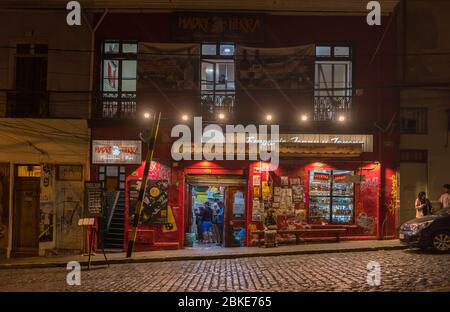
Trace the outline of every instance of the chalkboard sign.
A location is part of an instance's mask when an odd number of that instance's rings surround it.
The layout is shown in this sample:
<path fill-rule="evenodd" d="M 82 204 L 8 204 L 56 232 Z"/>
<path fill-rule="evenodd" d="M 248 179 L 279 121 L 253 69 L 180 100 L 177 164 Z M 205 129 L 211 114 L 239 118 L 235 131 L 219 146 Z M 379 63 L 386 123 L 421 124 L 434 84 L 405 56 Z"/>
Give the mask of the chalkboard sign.
<path fill-rule="evenodd" d="M 86 205 L 87 209 L 86 211 L 88 217 L 100 217 L 102 214 L 102 187 L 101 182 L 85 182 Z"/>

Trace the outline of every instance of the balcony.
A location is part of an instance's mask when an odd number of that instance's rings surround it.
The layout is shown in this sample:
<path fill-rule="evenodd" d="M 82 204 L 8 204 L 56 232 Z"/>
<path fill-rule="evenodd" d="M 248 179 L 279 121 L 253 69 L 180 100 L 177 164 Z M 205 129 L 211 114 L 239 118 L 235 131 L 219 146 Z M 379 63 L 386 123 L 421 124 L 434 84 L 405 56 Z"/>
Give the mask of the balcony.
<path fill-rule="evenodd" d="M 316 95 L 314 98 L 314 121 L 325 121 L 336 120 L 340 115 L 345 114 L 345 115 L 351 112 L 352 102 L 352 96 L 320 96 Z"/>
<path fill-rule="evenodd" d="M 136 118 L 137 106 L 136 92 L 119 93 L 117 92 L 102 92 L 97 97 L 97 111 L 95 115 L 96 119 L 132 119 Z"/>
<path fill-rule="evenodd" d="M 47 118 L 50 116 L 49 103 L 49 96 L 48 92 L 44 91 L 8 91 L 6 98 L 6 117 L 33 118 Z"/>
<path fill-rule="evenodd" d="M 216 114 L 220 113 L 224 113 L 233 114 L 235 105 L 235 95 L 234 91 L 230 92 L 218 93 L 220 92 L 213 93 L 203 92 L 200 96 L 201 102 L 200 100 L 201 106 L 202 116 L 208 119 L 216 119 Z"/>

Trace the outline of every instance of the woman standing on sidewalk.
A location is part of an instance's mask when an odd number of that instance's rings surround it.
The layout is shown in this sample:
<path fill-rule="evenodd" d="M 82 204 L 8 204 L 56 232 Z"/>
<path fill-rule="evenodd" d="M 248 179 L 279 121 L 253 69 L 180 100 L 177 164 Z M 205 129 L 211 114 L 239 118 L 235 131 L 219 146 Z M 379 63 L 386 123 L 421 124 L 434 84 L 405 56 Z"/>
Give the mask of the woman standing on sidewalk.
<path fill-rule="evenodd" d="M 416 216 L 416 218 L 420 218 L 427 215 L 431 214 L 431 211 L 432 207 L 430 201 L 426 197 L 426 193 L 422 191 L 420 192 L 419 192 L 418 196 L 415 202 Z"/>

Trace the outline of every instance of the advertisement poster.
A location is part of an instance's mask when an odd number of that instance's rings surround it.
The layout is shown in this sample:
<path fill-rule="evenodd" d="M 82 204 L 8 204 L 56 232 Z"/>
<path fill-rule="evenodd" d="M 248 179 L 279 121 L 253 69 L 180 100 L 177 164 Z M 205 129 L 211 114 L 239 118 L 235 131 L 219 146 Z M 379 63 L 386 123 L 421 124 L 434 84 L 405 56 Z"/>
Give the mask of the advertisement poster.
<path fill-rule="evenodd" d="M 139 223 L 144 225 L 153 224 L 163 224 L 167 223 L 168 217 L 168 180 L 149 180 L 147 184 L 143 202 L 143 209 Z M 133 223 L 135 207 L 138 197 L 141 184 L 141 180 L 128 180 L 129 204 L 129 212 L 130 216 L 129 220 L 130 224 Z"/>

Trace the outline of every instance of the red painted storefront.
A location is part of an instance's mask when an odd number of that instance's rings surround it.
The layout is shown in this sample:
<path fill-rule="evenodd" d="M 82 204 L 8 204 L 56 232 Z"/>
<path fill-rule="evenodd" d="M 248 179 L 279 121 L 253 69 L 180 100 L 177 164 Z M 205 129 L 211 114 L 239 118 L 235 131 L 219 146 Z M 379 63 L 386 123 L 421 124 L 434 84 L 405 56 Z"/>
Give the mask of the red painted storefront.
<path fill-rule="evenodd" d="M 168 192 L 169 198 L 169 203 L 176 225 L 171 231 L 165 231 L 163 224 L 143 225 L 139 226 L 136 251 L 183 248 L 185 242 L 187 201 L 186 186 L 187 176 L 206 175 L 213 176 L 217 175 L 242 176 L 246 181 L 246 190 L 245 195 L 246 213 L 246 245 L 255 245 L 257 239 L 249 233 L 262 227 L 262 222 L 252 221 L 253 175 L 261 175 L 261 181 L 272 181 L 273 187 L 280 186 L 281 177 L 295 178 L 300 177 L 305 193 L 304 206 L 309 213 L 309 172 L 316 169 L 325 170 L 350 170 L 356 174 L 364 176 L 364 180 L 354 184 L 354 206 L 353 221 L 348 225 L 322 224 L 309 224 L 314 228 L 345 228 L 346 232 L 341 239 L 375 239 L 395 237 L 396 225 L 396 171 L 385 163 L 378 162 L 375 153 L 364 153 L 357 157 L 299 157 L 295 159 L 281 158 L 279 168 L 273 171 L 255 170 L 260 167 L 264 168 L 264 163 L 257 161 L 184 161 L 176 162 L 171 160 L 167 149 L 169 145 L 161 144 L 155 153 L 154 161 L 150 167 L 149 180 L 169 180 Z M 125 250 L 131 225 L 127 216 L 134 211 L 134 207 L 129 204 L 129 181 L 142 179 L 143 165 L 126 165 L 126 200 L 124 244 Z M 94 137 L 105 139 L 130 139 L 137 135 L 134 128 L 119 131 L 124 135 L 120 136 L 111 131 L 97 131 Z M 297 224 L 294 216 L 286 217 L 280 216 L 277 221 L 280 228 L 295 228 L 309 222 L 308 218 L 301 224 Z M 326 234 L 310 236 L 305 238 L 314 240 L 331 239 Z M 91 174 L 96 177 L 98 166 L 93 165 Z"/>
<path fill-rule="evenodd" d="M 351 225 L 338 225 L 348 230 L 342 239 L 376 239 L 394 237 L 396 232 L 396 217 L 397 187 L 396 178 L 398 143 L 398 134 L 394 131 L 383 132 L 378 129 L 388 126 L 398 111 L 398 91 L 393 87 L 396 77 L 396 34 L 395 23 L 386 23 L 391 17 L 384 18 L 381 27 L 368 27 L 364 17 L 298 16 L 266 15 L 264 42 L 258 43 L 259 47 L 286 47 L 313 43 L 317 44 L 332 43 L 351 44 L 353 51 L 353 87 L 361 90 L 359 97 L 354 97 L 353 118 L 344 125 L 322 124 L 318 125 L 313 123 L 299 126 L 295 133 L 325 133 L 370 134 L 374 137 L 373 152 L 361 154 L 357 157 L 331 157 L 327 156 L 286 158 L 281 158 L 279 169 L 273 172 L 262 172 L 261 180 L 271 180 L 276 187 L 282 176 L 301 177 L 305 193 L 305 206 L 308 210 L 308 172 L 316 168 L 327 170 L 350 170 L 365 176 L 365 181 L 354 185 L 354 217 Z M 249 161 L 215 161 L 211 162 L 197 161 L 173 162 L 170 155 L 170 141 L 167 137 L 171 127 L 167 124 L 158 140 L 158 147 L 155 153 L 155 162 L 150 173 L 150 179 L 167 179 L 169 183 L 169 202 L 176 224 L 176 231 L 163 231 L 163 225 L 148 225 L 140 227 L 136 250 L 179 248 L 184 246 L 186 227 L 186 176 L 191 175 L 241 175 L 247 180 L 246 203 L 246 243 L 251 245 L 252 239 L 249 230 L 261 227 L 261 222 L 252 222 L 252 180 L 259 162 Z M 112 13 L 106 16 L 96 33 L 96 50 L 100 51 L 102 42 L 106 40 L 133 40 L 158 43 L 173 42 L 171 35 L 171 13 L 150 14 Z M 292 105 L 279 94 L 259 94 L 254 91 L 252 95 L 238 94 L 243 109 L 239 116 L 248 120 L 247 124 L 258 123 L 267 108 L 273 108 L 267 99 L 277 99 L 277 107 L 280 124 L 292 117 Z M 92 140 L 137 140 L 140 126 L 122 121 L 119 125 L 92 122 Z M 168 102 L 176 102 L 180 111 L 190 102 L 191 95 L 168 94 L 163 95 L 153 94 L 153 98 L 146 103 L 156 110 L 161 110 L 166 117 L 176 119 L 178 114 Z M 126 165 L 126 182 L 142 177 L 142 165 Z M 126 197 L 125 230 L 125 243 L 130 227 L 128 216 L 129 205 Z M 91 179 L 98 177 L 98 165 L 91 165 Z M 100 72 L 101 57 L 97 53 L 95 74 Z M 280 225 L 295 223 L 279 219 Z M 334 227 L 337 225 L 312 225 L 318 227 Z M 129 192 L 125 189 L 127 197 Z"/>

